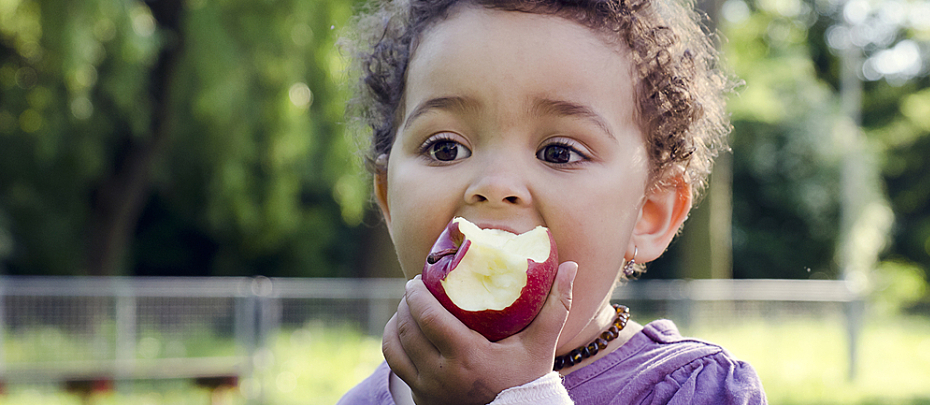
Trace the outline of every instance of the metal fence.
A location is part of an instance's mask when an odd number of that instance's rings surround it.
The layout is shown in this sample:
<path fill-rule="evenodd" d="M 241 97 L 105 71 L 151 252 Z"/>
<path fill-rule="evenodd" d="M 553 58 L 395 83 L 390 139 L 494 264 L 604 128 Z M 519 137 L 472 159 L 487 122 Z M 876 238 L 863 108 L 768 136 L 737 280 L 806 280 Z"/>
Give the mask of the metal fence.
<path fill-rule="evenodd" d="M 0 384 L 69 384 L 74 387 L 134 380 L 192 379 L 209 386 L 235 384 L 250 376 L 267 340 L 279 330 L 297 329 L 308 322 L 352 324 L 372 335 L 379 335 L 403 294 L 404 279 L 183 278 L 82 278 L 60 277 L 0 277 Z M 687 330 L 689 323 L 726 323 L 738 318 L 816 317 L 842 317 L 846 322 L 849 341 L 850 371 L 854 370 L 857 337 L 861 323 L 863 305 L 860 297 L 838 281 L 758 280 L 633 281 L 617 288 L 613 299 L 636 308 L 638 320 L 671 318 Z"/>

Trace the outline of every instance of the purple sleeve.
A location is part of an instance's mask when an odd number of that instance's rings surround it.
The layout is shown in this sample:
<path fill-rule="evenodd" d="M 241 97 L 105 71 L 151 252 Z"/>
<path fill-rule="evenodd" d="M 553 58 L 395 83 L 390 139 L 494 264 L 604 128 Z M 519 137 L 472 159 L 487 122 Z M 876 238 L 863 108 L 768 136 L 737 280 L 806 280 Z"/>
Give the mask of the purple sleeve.
<path fill-rule="evenodd" d="M 653 392 L 654 396 L 646 403 L 654 405 L 663 404 L 683 405 L 688 404 L 763 405 L 767 403 L 761 382 L 755 371 L 749 364 L 735 360 L 723 353 L 719 353 L 697 359 L 669 375 L 657 384 Z"/>
<path fill-rule="evenodd" d="M 389 385 L 390 370 L 386 362 L 382 362 L 372 375 L 367 378 L 343 396 L 337 403 L 337 405 L 395 405 L 389 390 Z"/>

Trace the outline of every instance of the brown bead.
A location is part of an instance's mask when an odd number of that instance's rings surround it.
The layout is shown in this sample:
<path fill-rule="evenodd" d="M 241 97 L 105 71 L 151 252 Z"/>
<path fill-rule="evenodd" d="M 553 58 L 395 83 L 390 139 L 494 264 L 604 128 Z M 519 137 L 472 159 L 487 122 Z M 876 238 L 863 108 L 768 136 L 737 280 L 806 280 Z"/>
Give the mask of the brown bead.
<path fill-rule="evenodd" d="M 596 341 L 595 341 L 586 346 L 585 350 L 589 353 L 590 357 L 596 355 L 599 351 L 599 347 Z"/>
<path fill-rule="evenodd" d="M 618 336 L 618 330 L 615 326 L 611 326 L 608 330 L 602 333 L 601 337 L 609 341 L 611 341 L 617 338 Z"/>
<path fill-rule="evenodd" d="M 582 354 L 581 354 L 580 350 L 576 349 L 572 351 L 571 351 L 569 355 L 574 365 L 575 364 L 580 363 L 583 358 Z"/>
<path fill-rule="evenodd" d="M 558 356 L 554 359 L 553 370 L 558 370 L 576 365 L 585 359 L 594 356 L 608 347 L 609 342 L 617 338 L 626 325 L 630 317 L 629 309 L 625 306 L 617 304 L 613 304 L 617 316 L 612 325 L 597 338 L 586 346 L 582 346 L 572 351 L 567 355 L 562 356 Z"/>

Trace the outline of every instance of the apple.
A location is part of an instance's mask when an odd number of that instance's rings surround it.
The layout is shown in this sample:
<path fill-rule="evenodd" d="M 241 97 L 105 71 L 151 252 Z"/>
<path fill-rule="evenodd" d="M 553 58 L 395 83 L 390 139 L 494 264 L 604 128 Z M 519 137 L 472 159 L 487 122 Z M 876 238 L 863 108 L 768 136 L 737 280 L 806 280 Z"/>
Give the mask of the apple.
<path fill-rule="evenodd" d="M 444 307 L 467 326 L 483 335 L 492 342 L 512 335 L 522 330 L 531 323 L 544 304 L 556 276 L 558 262 L 556 245 L 551 233 L 547 228 L 541 226 L 520 235 L 497 229 L 482 229 L 463 218 L 457 216 L 447 226 L 434 244 L 423 268 L 422 279 L 428 289 Z"/>

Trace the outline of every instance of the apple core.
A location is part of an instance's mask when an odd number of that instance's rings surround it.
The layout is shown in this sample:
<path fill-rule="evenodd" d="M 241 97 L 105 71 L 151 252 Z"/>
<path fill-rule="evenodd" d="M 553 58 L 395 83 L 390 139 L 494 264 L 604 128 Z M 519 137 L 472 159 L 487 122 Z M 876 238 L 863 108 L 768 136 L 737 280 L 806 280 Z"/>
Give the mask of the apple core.
<path fill-rule="evenodd" d="M 451 272 L 441 282 L 450 300 L 461 309 L 470 311 L 493 310 L 503 310 L 516 301 L 527 282 L 527 272 L 530 260 L 541 263 L 548 259 L 550 251 L 549 237 L 545 229 L 539 226 L 528 232 L 519 235 L 496 229 L 481 229 L 475 225 L 461 218 L 455 218 L 460 230 L 471 243 L 463 249 L 468 249 L 455 271 Z"/>
<path fill-rule="evenodd" d="M 463 218 L 457 217 L 450 221 L 431 249 L 423 269 L 423 280 L 426 286 L 442 305 L 466 325 L 492 341 L 496 341 L 517 333 L 531 323 L 543 306 L 552 287 L 557 270 L 558 257 L 554 238 L 547 228 L 540 226 L 520 235 L 497 229 L 482 229 Z"/>

